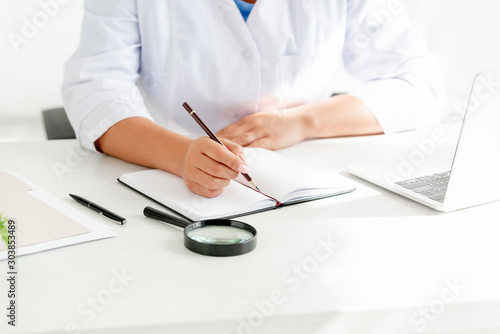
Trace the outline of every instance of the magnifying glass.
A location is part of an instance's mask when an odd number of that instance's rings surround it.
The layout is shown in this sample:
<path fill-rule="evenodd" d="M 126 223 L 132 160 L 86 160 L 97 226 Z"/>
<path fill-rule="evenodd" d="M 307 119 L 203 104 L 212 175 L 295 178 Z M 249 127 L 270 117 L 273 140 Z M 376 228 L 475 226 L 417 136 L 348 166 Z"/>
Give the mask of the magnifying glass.
<path fill-rule="evenodd" d="M 184 228 L 184 246 L 195 253 L 212 256 L 233 256 L 245 254 L 255 249 L 257 242 L 257 230 L 250 225 L 239 221 L 226 219 L 216 219 L 189 223 L 179 218 L 148 206 L 144 210 L 144 215 L 150 218 L 154 218 L 178 227 Z"/>

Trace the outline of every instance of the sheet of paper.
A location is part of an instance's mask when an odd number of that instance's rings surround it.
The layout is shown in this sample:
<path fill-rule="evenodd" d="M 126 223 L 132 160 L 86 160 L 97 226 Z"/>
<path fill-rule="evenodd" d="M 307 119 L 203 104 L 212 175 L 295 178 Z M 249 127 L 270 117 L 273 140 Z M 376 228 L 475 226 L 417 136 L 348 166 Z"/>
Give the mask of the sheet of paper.
<path fill-rule="evenodd" d="M 115 236 L 106 226 L 86 216 L 14 173 L 0 171 L 0 182 L 2 186 L 0 192 L 0 210 L 4 216 L 15 219 L 18 245 L 17 254 L 23 255 L 83 242 Z M 5 244 L 0 245 L 0 260 L 6 258 L 7 254 Z"/>

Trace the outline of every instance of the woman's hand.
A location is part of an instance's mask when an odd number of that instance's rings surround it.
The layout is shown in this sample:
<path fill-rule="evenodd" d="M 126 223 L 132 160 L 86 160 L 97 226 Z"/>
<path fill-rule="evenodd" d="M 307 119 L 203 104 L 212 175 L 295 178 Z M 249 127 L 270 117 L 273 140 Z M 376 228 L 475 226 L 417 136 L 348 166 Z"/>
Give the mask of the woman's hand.
<path fill-rule="evenodd" d="M 194 193 L 202 196 L 211 198 L 220 195 L 229 184 L 231 179 L 236 178 L 241 173 L 248 173 L 248 169 L 244 161 L 242 147 L 230 141 L 222 139 L 226 148 L 207 137 L 201 137 L 191 142 L 186 149 L 181 167 L 181 174 L 187 187 Z"/>
<path fill-rule="evenodd" d="M 245 147 L 259 147 L 274 150 L 293 145 L 305 139 L 303 120 L 299 113 L 293 113 L 285 114 L 279 111 L 263 111 L 245 117 L 219 131 L 217 134 L 220 138 L 224 138 Z"/>

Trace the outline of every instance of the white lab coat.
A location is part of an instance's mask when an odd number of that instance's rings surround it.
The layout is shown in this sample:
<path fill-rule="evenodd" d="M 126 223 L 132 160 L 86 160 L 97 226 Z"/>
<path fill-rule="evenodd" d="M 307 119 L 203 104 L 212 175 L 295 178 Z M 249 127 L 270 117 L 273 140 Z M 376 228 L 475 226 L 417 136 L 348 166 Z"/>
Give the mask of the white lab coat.
<path fill-rule="evenodd" d="M 258 0 L 245 23 L 233 0 L 86 0 L 80 47 L 66 65 L 63 89 L 64 106 L 82 146 L 95 151 L 93 142 L 115 123 L 128 117 L 138 116 L 149 118 L 161 125 L 177 132 L 196 137 L 205 134 L 181 107 L 186 100 L 215 132 L 246 115 L 266 109 L 279 108 L 328 98 L 338 65 L 343 61 L 347 70 L 363 83 L 350 93 L 368 105 L 386 133 L 412 129 L 432 118 L 443 95 L 436 63 L 429 55 L 421 37 L 412 30 L 398 0 Z"/>

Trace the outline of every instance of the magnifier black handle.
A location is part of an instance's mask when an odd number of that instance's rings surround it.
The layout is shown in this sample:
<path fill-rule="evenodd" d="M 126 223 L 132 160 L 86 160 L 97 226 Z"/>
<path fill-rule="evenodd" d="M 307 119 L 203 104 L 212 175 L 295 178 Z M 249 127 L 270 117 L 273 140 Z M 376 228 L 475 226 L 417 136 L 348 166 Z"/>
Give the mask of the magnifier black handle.
<path fill-rule="evenodd" d="M 145 216 L 151 218 L 155 219 L 160 220 L 169 224 L 183 228 L 191 224 L 179 218 L 151 207 L 147 206 L 148 207 L 145 207 L 143 212 Z"/>

